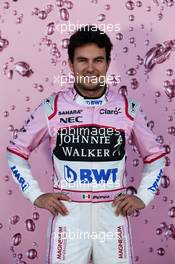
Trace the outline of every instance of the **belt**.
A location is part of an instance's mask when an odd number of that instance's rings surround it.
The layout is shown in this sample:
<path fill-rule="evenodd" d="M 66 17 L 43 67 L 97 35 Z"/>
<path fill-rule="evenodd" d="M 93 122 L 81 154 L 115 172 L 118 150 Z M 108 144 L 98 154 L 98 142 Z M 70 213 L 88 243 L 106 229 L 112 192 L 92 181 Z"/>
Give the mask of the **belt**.
<path fill-rule="evenodd" d="M 111 202 L 118 196 L 126 193 L 126 188 L 115 189 L 111 190 L 94 191 L 70 190 L 66 189 L 54 188 L 54 192 L 62 193 L 67 195 L 71 198 L 72 202 L 84 203 L 88 203 L 90 202 L 92 203 Z"/>

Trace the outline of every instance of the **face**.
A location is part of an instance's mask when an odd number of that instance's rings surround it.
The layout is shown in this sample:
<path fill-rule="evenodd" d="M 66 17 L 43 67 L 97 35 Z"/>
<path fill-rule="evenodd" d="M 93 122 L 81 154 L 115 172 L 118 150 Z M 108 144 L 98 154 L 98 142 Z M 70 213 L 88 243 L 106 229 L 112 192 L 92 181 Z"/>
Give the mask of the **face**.
<path fill-rule="evenodd" d="M 71 69 L 74 74 L 76 87 L 80 90 L 80 92 L 84 92 L 96 91 L 104 88 L 105 82 L 105 78 L 109 65 L 106 60 L 106 53 L 105 48 L 99 48 L 97 45 L 92 43 L 93 44 L 88 44 L 77 48 L 75 49 L 73 63 L 69 60 L 69 65 Z"/>

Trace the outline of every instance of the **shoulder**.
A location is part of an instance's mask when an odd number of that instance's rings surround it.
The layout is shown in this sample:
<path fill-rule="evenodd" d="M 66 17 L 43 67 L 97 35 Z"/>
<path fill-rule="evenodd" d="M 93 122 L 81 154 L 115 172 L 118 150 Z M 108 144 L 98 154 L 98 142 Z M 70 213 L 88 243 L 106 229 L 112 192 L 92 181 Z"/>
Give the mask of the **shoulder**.
<path fill-rule="evenodd" d="M 134 120 L 137 113 L 140 108 L 140 102 L 137 100 L 133 98 L 123 94 L 119 93 L 119 91 L 115 89 L 111 88 L 113 89 L 108 90 L 110 91 L 110 97 L 112 98 L 112 102 L 115 104 L 120 105 L 120 108 L 121 106 L 126 117 L 133 121 Z"/>
<path fill-rule="evenodd" d="M 58 110 L 58 98 L 68 92 L 67 89 L 63 89 L 57 92 L 55 92 L 48 97 L 43 100 L 42 103 L 42 104 L 44 108 L 44 110 L 49 120 L 53 118 L 56 114 Z"/>
<path fill-rule="evenodd" d="M 125 111 L 126 115 L 129 119 L 134 120 L 135 117 L 140 107 L 140 102 L 133 98 L 127 96 L 123 96 L 125 107 Z"/>
<path fill-rule="evenodd" d="M 58 101 L 59 92 L 55 93 L 54 93 L 49 96 L 50 97 L 45 98 L 42 102 L 42 104 L 44 108 L 44 110 L 48 118 L 49 119 L 50 119 L 54 116 L 57 111 L 57 107 Z"/>

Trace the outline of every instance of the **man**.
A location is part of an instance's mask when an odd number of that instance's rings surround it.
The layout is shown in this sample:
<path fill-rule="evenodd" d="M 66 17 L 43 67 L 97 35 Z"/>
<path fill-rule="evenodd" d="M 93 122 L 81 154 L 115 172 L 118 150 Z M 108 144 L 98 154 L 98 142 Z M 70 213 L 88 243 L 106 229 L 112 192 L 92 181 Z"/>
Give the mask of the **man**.
<path fill-rule="evenodd" d="M 87 264 L 92 254 L 94 264 L 112 264 L 116 263 L 129 264 L 133 263 L 132 248 L 130 233 L 130 227 L 128 217 L 136 210 L 142 209 L 151 202 L 160 183 L 160 179 L 163 173 L 164 161 L 164 152 L 155 140 L 155 135 L 148 129 L 138 102 L 134 100 L 118 94 L 114 88 L 101 81 L 106 75 L 110 62 L 110 54 L 112 45 L 108 36 L 99 30 L 94 30 L 92 25 L 79 30 L 71 36 L 68 48 L 69 64 L 75 78 L 74 86 L 60 91 L 42 102 L 18 134 L 18 138 L 12 141 L 8 147 L 8 161 L 14 178 L 24 194 L 35 206 L 49 210 L 53 215 L 49 229 L 49 244 L 47 262 L 51 264 L 73 263 Z M 54 181 L 54 193 L 44 193 L 40 190 L 38 182 L 33 178 L 28 160 L 30 154 L 42 141 L 50 139 L 55 176 Z M 136 195 L 126 194 L 125 171 L 125 164 L 126 158 L 125 143 L 130 136 L 142 155 L 144 165 L 142 178 Z M 105 236 L 102 242 L 101 235 Z"/>

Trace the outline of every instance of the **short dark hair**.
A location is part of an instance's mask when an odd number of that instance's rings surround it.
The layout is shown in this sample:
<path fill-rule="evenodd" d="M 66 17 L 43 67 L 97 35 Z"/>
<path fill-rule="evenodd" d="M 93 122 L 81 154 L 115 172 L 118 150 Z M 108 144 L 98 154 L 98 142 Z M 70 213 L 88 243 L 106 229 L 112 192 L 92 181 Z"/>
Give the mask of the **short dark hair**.
<path fill-rule="evenodd" d="M 106 52 L 106 58 L 107 62 L 109 62 L 111 58 L 110 57 L 111 50 L 113 46 L 110 40 L 110 39 L 105 32 L 102 31 L 92 25 L 86 25 L 86 26 L 79 28 L 70 38 L 68 48 L 68 54 L 69 58 L 73 64 L 73 61 L 75 49 L 75 48 L 88 44 L 92 43 L 96 44 L 99 48 L 105 48 Z"/>

